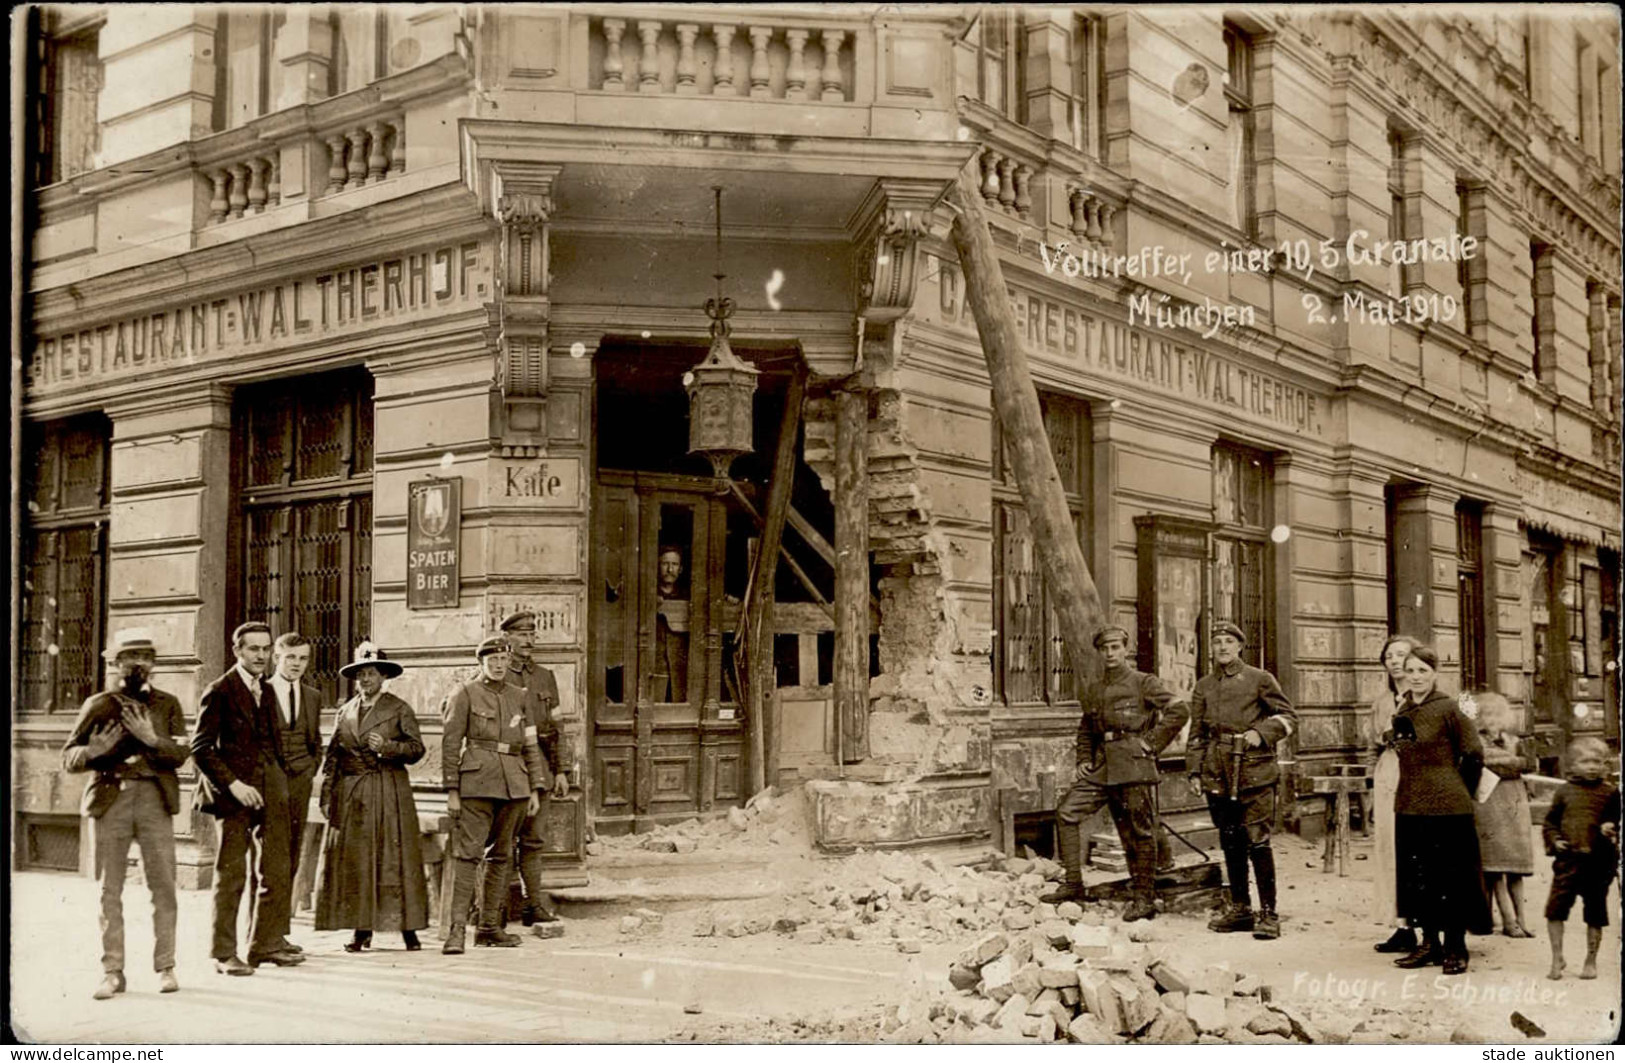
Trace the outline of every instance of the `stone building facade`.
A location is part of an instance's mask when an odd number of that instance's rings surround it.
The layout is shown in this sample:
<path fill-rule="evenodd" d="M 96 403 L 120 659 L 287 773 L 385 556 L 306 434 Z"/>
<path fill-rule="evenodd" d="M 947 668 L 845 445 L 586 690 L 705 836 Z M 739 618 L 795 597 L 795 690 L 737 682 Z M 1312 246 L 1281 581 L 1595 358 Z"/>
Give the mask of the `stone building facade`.
<path fill-rule="evenodd" d="M 1191 9 L 559 6 L 50 6 L 26 27 L 36 92 L 19 394 L 21 595 L 13 625 L 14 814 L 22 866 L 81 864 L 76 785 L 56 756 L 111 630 L 145 627 L 160 647 L 159 683 L 186 704 L 229 663 L 228 631 L 251 616 L 313 639 L 315 679 L 340 698 L 336 667 L 366 637 L 407 665 L 392 688 L 420 713 L 432 752 L 415 776 L 432 821 L 438 706 L 502 614 L 523 605 L 539 613 L 537 657 L 557 675 L 578 790 L 554 809 L 559 882 L 577 879 L 585 832 L 643 829 L 740 804 L 755 782 L 808 782 L 825 847 L 986 840 L 1004 817 L 1040 822 L 1069 777 L 1076 676 L 1049 615 L 1020 498 L 1002 460 L 981 351 L 948 231 L 962 172 L 985 202 L 1080 537 L 1110 618 L 1136 631 L 1139 662 L 1186 689 L 1203 670 L 1211 621 L 1235 619 L 1301 710 L 1287 787 L 1363 749 L 1384 634 L 1402 629 L 1438 646 L 1449 685 L 1501 690 L 1521 706 L 1549 771 L 1576 732 L 1618 740 L 1620 192 L 1618 24 L 1590 9 L 1404 15 L 1303 7 L 1252 17 Z M 753 447 L 723 483 L 689 447 L 685 374 L 706 355 L 718 272 L 737 354 L 757 369 Z M 785 424 L 788 515 L 770 622 L 752 655 L 746 629 Z M 1378 261 L 1374 245 L 1419 241 L 1418 262 Z"/>

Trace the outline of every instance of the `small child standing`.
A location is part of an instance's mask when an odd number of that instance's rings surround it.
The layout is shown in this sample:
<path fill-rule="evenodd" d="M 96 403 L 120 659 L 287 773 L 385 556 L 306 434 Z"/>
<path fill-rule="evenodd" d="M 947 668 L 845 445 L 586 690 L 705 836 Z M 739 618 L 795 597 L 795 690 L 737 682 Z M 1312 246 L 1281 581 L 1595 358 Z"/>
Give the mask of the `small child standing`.
<path fill-rule="evenodd" d="M 1596 979 L 1596 962 L 1603 929 L 1608 923 L 1606 907 L 1610 885 L 1617 871 L 1616 847 L 1621 810 L 1619 790 L 1604 779 L 1608 754 L 1606 745 L 1596 738 L 1576 739 L 1569 747 L 1570 780 L 1559 789 L 1544 823 L 1543 836 L 1547 853 L 1553 856 L 1553 881 L 1546 909 L 1552 956 L 1549 979 L 1562 979 L 1564 970 L 1563 947 L 1564 926 L 1577 897 L 1582 901 L 1587 933 L 1587 955 L 1580 979 Z"/>

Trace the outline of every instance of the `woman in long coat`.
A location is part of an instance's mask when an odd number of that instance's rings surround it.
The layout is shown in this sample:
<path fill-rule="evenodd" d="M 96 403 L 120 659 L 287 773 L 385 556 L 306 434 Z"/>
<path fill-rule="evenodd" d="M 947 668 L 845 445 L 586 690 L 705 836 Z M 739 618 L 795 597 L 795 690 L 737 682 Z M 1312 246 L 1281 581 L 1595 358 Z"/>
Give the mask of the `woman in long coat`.
<path fill-rule="evenodd" d="M 1423 939 L 1416 950 L 1394 962 L 1404 969 L 1441 964 L 1445 975 L 1465 974 L 1468 966 L 1465 932 L 1488 933 L 1492 922 L 1484 889 L 1473 803 L 1483 763 L 1483 750 L 1476 725 L 1461 712 L 1456 699 L 1437 689 L 1437 656 L 1429 647 L 1415 646 L 1405 661 L 1406 687 L 1385 740 L 1393 743 L 1400 762 L 1400 779 L 1395 801 L 1395 824 L 1399 913 L 1422 927 Z"/>
<path fill-rule="evenodd" d="M 1395 927 L 1393 934 L 1375 947 L 1378 952 L 1409 953 L 1416 948 L 1416 937 L 1411 925 L 1398 915 L 1397 892 L 1397 869 L 1394 828 L 1394 805 L 1400 774 L 1399 759 L 1391 744 L 1386 744 L 1379 738 L 1373 776 L 1372 821 L 1374 840 L 1374 914 L 1381 923 Z M 1372 707 L 1373 735 L 1381 736 L 1389 730 L 1403 682 L 1405 661 L 1417 641 L 1405 635 L 1391 635 L 1383 646 L 1378 658 L 1385 670 L 1385 682 Z"/>
<path fill-rule="evenodd" d="M 317 930 L 354 928 L 353 940 L 344 946 L 353 953 L 369 947 L 374 930 L 401 931 L 408 951 L 421 949 L 415 931 L 428 927 L 428 898 L 416 808 L 405 766 L 419 761 L 426 754 L 413 709 L 401 699 L 382 690 L 385 679 L 398 676 L 403 669 L 370 643 L 361 643 L 352 662 L 340 669 L 341 676 L 354 680 L 360 692 L 338 710 L 336 729 L 326 754 L 321 802 L 329 824 L 325 864 L 316 905 L 315 924 Z"/>

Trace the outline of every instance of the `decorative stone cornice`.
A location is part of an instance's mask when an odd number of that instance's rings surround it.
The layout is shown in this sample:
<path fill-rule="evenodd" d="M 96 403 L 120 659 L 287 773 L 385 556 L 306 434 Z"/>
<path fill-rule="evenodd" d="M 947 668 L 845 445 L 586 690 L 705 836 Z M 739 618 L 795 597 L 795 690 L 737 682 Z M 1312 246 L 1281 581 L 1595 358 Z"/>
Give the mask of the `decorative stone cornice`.
<path fill-rule="evenodd" d="M 918 278 L 918 243 L 929 232 L 931 213 L 948 189 L 944 181 L 900 178 L 879 178 L 854 216 L 853 228 L 864 278 L 860 291 L 860 314 L 867 322 L 889 324 L 904 316 L 913 305 Z"/>

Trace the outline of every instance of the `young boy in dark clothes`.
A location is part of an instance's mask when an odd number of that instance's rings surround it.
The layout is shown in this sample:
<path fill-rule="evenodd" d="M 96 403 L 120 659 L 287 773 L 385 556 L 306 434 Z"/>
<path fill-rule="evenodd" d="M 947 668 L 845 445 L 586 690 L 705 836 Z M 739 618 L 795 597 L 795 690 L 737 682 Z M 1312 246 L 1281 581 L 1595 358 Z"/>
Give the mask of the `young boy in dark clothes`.
<path fill-rule="evenodd" d="M 1569 746 L 1570 780 L 1558 790 L 1542 829 L 1546 852 L 1554 857 L 1552 887 L 1546 907 L 1552 957 L 1549 979 L 1560 980 L 1564 973 L 1563 942 L 1566 921 L 1577 897 L 1582 901 L 1587 933 L 1587 953 L 1580 979 L 1595 979 L 1602 929 L 1608 925 L 1606 906 L 1610 885 L 1617 871 L 1617 837 L 1621 810 L 1619 790 L 1604 779 L 1608 753 L 1604 742 L 1582 737 Z"/>

